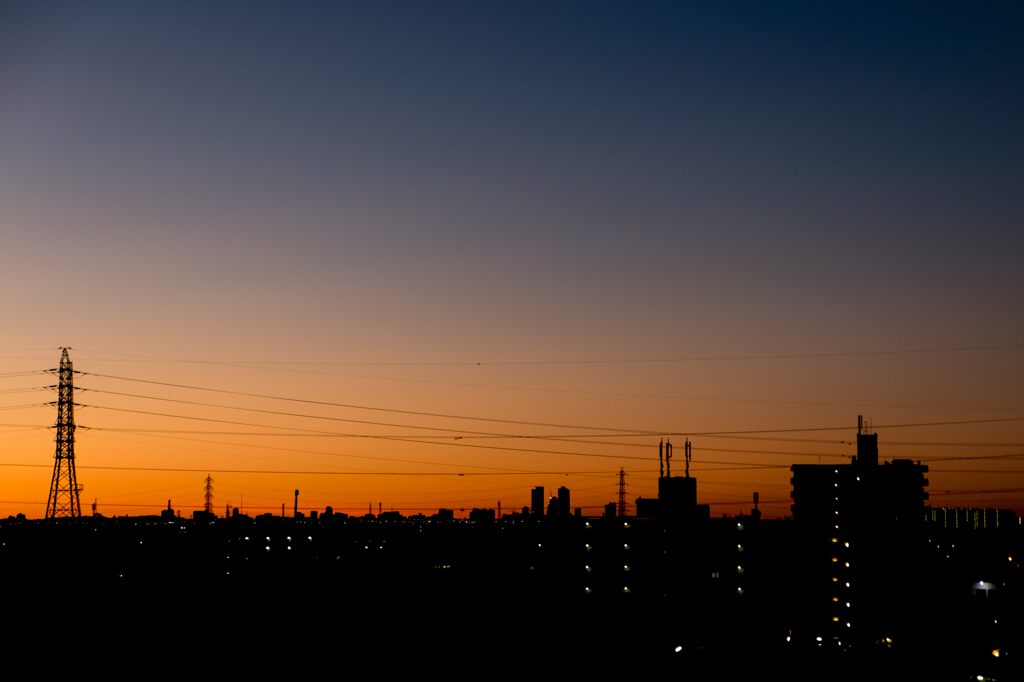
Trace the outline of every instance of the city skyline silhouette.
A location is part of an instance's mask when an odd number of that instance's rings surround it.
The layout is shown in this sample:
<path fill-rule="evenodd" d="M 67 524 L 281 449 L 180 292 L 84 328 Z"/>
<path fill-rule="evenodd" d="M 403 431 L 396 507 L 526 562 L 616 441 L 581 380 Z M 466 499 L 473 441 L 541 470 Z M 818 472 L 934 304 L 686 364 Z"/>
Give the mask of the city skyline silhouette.
<path fill-rule="evenodd" d="M 495 663 L 445 671 L 478 677 L 522 651 L 524 666 L 581 656 L 592 664 L 619 646 L 625 661 L 703 677 L 842 670 L 848 678 L 1008 679 L 1016 675 L 1024 478 L 1024 229 L 1024 44 L 1019 4 L 847 4 L 346 2 L 65 2 L 4 4 L 0 14 L 0 569 L 30 633 L 57 633 L 53 621 L 84 623 L 83 652 L 108 634 L 202 643 L 208 630 L 245 643 L 238 658 L 358 651 L 375 660 L 453 661 L 477 652 Z M 208 649 L 222 663 L 233 649 L 227 643 Z"/>

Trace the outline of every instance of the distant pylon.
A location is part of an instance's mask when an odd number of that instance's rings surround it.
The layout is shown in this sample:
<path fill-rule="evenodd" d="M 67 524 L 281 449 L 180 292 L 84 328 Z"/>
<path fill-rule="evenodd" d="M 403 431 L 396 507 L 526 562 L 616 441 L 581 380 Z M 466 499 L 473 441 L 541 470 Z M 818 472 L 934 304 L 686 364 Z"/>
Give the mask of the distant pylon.
<path fill-rule="evenodd" d="M 212 484 L 213 480 L 209 473 L 205 480 L 204 497 L 205 502 L 204 507 L 205 512 L 213 514 L 213 489 Z"/>
<path fill-rule="evenodd" d="M 620 468 L 619 479 L 618 506 L 618 516 L 622 517 L 626 516 L 626 497 L 625 499 L 626 490 L 625 475 L 624 468 Z"/>
<path fill-rule="evenodd" d="M 81 487 L 77 483 L 74 453 L 74 435 L 75 429 L 73 409 L 73 367 L 65 347 L 60 360 L 57 408 L 55 461 L 45 518 L 81 517 L 80 498 Z"/>

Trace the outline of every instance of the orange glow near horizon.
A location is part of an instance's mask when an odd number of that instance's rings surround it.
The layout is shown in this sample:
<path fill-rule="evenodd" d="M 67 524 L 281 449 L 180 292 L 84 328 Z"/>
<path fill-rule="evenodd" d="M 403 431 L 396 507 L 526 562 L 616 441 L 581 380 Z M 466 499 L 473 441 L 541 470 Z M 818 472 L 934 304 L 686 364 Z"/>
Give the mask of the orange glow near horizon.
<path fill-rule="evenodd" d="M 800 371 L 858 373 L 857 360 L 788 360 L 610 365 L 386 365 L 370 366 L 213 364 L 142 359 L 72 350 L 76 375 L 76 456 L 83 514 L 89 514 L 94 500 L 103 516 L 156 514 L 168 502 L 185 517 L 202 507 L 204 475 L 213 474 L 215 513 L 236 507 L 248 514 L 292 512 L 294 489 L 300 490 L 299 511 L 332 509 L 349 514 L 394 510 L 406 515 L 450 508 L 463 518 L 474 508 L 500 508 L 507 513 L 530 505 L 530 489 L 541 484 L 549 495 L 565 485 L 585 515 L 601 515 L 605 504 L 616 500 L 619 467 L 628 472 L 627 502 L 657 495 L 659 433 L 676 441 L 673 474 L 683 474 L 682 442 L 688 437 L 693 443 L 692 475 L 698 479 L 698 502 L 711 505 L 712 515 L 748 513 L 756 490 L 766 519 L 788 514 L 791 463 L 849 463 L 858 410 L 872 416 L 879 435 L 880 459 L 909 458 L 929 464 L 931 506 L 981 506 L 1022 510 L 1022 494 L 1009 474 L 1023 438 L 1024 422 L 1017 421 L 886 428 L 898 424 L 1014 419 L 1006 413 L 945 411 L 919 406 L 890 407 L 845 405 L 837 398 L 800 406 L 799 401 L 740 399 L 711 395 L 710 385 L 753 382 L 746 395 L 775 382 L 783 395 L 799 384 Z M 2 444 L 1 515 L 43 516 L 53 463 L 53 421 L 52 392 L 38 390 L 57 381 L 51 374 L 4 377 Z M 4 374 L 56 366 L 35 351 L 4 359 Z M 163 386 L 149 381 L 373 408 L 357 409 Z M 673 389 L 682 374 L 706 391 L 704 397 Z M 906 357 L 871 359 L 896 366 Z M 847 430 L 785 431 L 791 429 L 826 429 L 848 424 Z M 430 413 L 477 418 L 463 419 L 410 413 Z M 761 430 L 773 433 L 700 433 Z"/>

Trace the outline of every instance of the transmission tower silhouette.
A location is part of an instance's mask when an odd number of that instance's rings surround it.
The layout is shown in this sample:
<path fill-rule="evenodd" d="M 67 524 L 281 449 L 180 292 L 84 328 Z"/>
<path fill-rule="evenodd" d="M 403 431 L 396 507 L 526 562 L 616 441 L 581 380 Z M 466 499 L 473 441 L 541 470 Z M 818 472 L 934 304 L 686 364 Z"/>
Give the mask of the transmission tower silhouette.
<path fill-rule="evenodd" d="M 213 480 L 209 473 L 205 480 L 204 497 L 205 501 L 204 508 L 205 512 L 213 514 L 213 489 L 212 484 Z"/>
<path fill-rule="evenodd" d="M 626 492 L 625 474 L 624 469 L 620 467 L 619 479 L 618 506 L 618 516 L 622 517 L 626 516 L 626 500 L 625 496 Z"/>
<path fill-rule="evenodd" d="M 57 408 L 55 461 L 45 518 L 81 517 L 80 494 L 82 487 L 77 484 L 74 454 L 74 433 L 73 370 L 67 348 L 63 348 L 58 374 L 59 378 Z"/>

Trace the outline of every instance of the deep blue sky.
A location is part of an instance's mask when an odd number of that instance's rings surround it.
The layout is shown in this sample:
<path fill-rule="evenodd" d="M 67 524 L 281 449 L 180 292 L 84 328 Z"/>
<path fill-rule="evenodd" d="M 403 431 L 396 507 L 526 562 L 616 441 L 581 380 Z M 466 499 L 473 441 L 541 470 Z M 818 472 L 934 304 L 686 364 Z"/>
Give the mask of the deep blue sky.
<path fill-rule="evenodd" d="M 6 5 L 0 16 L 0 213 L 5 243 L 3 283 L 29 296 L 7 313 L 32 325 L 59 293 L 50 277 L 22 290 L 27 278 L 55 265 L 76 272 L 75 294 L 120 320 L 149 300 L 179 311 L 178 325 L 201 327 L 203 305 L 260 310 L 286 324 L 311 324 L 318 342 L 333 332 L 316 314 L 326 306 L 367 330 L 351 351 L 364 356 L 393 333 L 391 316 L 406 319 L 434 353 L 453 344 L 430 320 L 455 314 L 475 328 L 456 352 L 568 356 L 663 355 L 666 343 L 592 334 L 581 348 L 574 331 L 609 322 L 649 340 L 657 329 L 709 338 L 694 351 L 729 343 L 739 351 L 795 346 L 906 347 L 1020 341 L 1024 139 L 1024 18 L 1020 5 L 863 4 L 585 3 L 87 3 Z M 133 325 L 147 343 L 166 330 L 151 320 Z M 251 338 L 256 330 L 231 311 L 224 313 Z"/>

